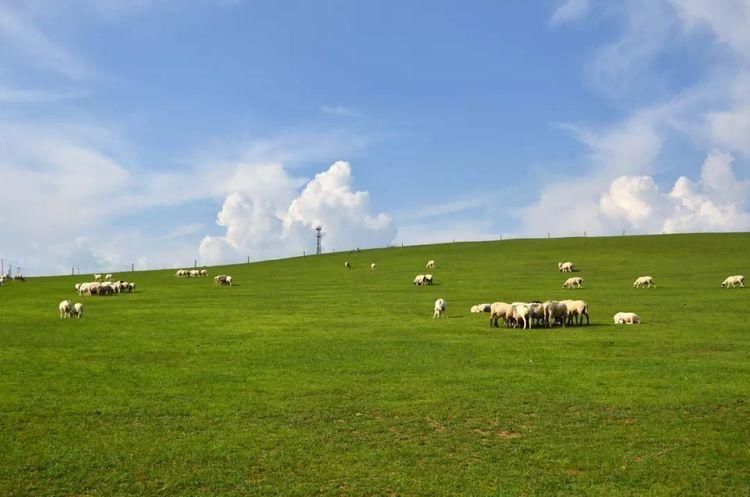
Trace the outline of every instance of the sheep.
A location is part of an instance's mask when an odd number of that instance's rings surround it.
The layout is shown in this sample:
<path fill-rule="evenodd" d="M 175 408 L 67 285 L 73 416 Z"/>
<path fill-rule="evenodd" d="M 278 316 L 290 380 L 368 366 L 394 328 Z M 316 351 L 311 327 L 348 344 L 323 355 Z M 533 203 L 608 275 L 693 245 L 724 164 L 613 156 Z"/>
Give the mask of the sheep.
<path fill-rule="evenodd" d="M 531 329 L 530 311 L 530 305 L 526 303 L 517 302 L 512 304 L 511 303 L 512 311 L 512 318 L 517 325 L 520 320 L 522 323 L 522 329 Z"/>
<path fill-rule="evenodd" d="M 80 291 L 80 289 L 83 284 L 81 283 L 76 283 L 74 286 L 76 292 L 79 293 Z"/>
<path fill-rule="evenodd" d="M 376 265 L 373 261 L 370 266 L 371 270 L 375 270 L 376 269 Z"/>
<path fill-rule="evenodd" d="M 423 284 L 428 285 L 432 285 L 433 283 L 433 275 L 431 274 L 427 274 L 425 275 L 424 276 L 424 280 Z"/>
<path fill-rule="evenodd" d="M 201 269 L 199 272 L 200 276 L 203 277 L 207 277 L 208 275 L 208 271 L 205 269 Z"/>
<path fill-rule="evenodd" d="M 425 284 L 425 275 L 421 274 L 419 274 L 414 278 L 413 283 L 415 285 L 421 286 Z"/>
<path fill-rule="evenodd" d="M 227 276 L 225 281 L 227 285 L 232 286 L 232 276 Z"/>
<path fill-rule="evenodd" d="M 71 306 L 72 302 L 69 300 L 64 300 L 59 303 L 58 309 L 59 307 L 60 319 L 66 318 L 70 318 L 71 316 Z"/>
<path fill-rule="evenodd" d="M 196 269 L 194 269 L 189 271 L 189 277 L 191 278 L 196 277 L 200 277 L 200 271 Z"/>
<path fill-rule="evenodd" d="M 133 293 L 135 290 L 136 286 L 135 282 L 131 282 L 129 283 L 128 284 L 128 293 Z"/>
<path fill-rule="evenodd" d="M 113 280 L 113 275 L 111 274 L 106 274 L 105 277 L 105 281 L 112 282 Z"/>
<path fill-rule="evenodd" d="M 6 281 L 6 277 L 4 275 L 0 275 L 0 286 L 4 285 L 4 284 Z"/>
<path fill-rule="evenodd" d="M 426 264 L 425 268 L 428 269 L 433 269 L 437 266 L 436 265 L 434 260 L 429 260 Z"/>
<path fill-rule="evenodd" d="M 582 288 L 583 278 L 579 277 L 571 277 L 566 280 L 563 285 L 563 288 Z"/>
<path fill-rule="evenodd" d="M 560 272 L 572 272 L 574 268 L 574 267 L 573 263 L 568 261 L 569 262 L 558 262 L 558 268 Z"/>
<path fill-rule="evenodd" d="M 642 276 L 637 278 L 633 284 L 633 287 L 636 288 L 647 287 L 645 288 L 651 287 L 655 287 L 655 285 L 651 276 Z"/>
<path fill-rule="evenodd" d="M 735 275 L 727 277 L 722 283 L 721 286 L 723 289 L 724 287 L 729 288 L 731 284 L 732 289 L 738 284 L 744 288 L 744 275 Z"/>
<path fill-rule="evenodd" d="M 214 285 L 216 286 L 221 284 L 222 285 L 226 285 L 231 286 L 232 284 L 232 277 L 227 275 L 217 275 L 214 279 Z"/>
<path fill-rule="evenodd" d="M 102 278 L 101 274 L 94 274 L 93 277 L 94 277 L 94 281 L 99 282 L 103 279 Z"/>
<path fill-rule="evenodd" d="M 485 304 L 478 304 L 471 307 L 470 311 L 473 313 L 487 313 L 491 312 L 491 304 L 487 303 L 483 303 Z"/>
<path fill-rule="evenodd" d="M 569 325 L 574 324 L 581 325 L 584 315 L 586 318 L 588 326 L 590 324 L 589 309 L 588 303 L 582 300 L 564 300 L 559 302 L 566 305 L 567 309 L 567 324 Z"/>
<path fill-rule="evenodd" d="M 630 312 L 619 312 L 614 315 L 613 319 L 615 324 L 641 324 L 641 319 L 637 314 Z"/>
<path fill-rule="evenodd" d="M 352 266 L 350 262 L 345 260 L 344 265 L 347 269 L 352 269 Z"/>
<path fill-rule="evenodd" d="M 73 315 L 77 316 L 78 320 L 82 317 L 83 313 L 83 304 L 81 303 L 75 303 L 72 308 L 71 313 Z"/>
<path fill-rule="evenodd" d="M 498 327 L 498 321 L 501 317 L 507 326 L 512 314 L 512 307 L 510 304 L 503 302 L 495 302 L 491 304 L 490 315 L 490 326 Z"/>
<path fill-rule="evenodd" d="M 541 301 L 533 301 L 529 303 L 529 309 L 530 329 L 534 325 L 544 324 L 546 320 L 546 314 L 545 309 Z"/>
<path fill-rule="evenodd" d="M 558 324 L 565 328 L 568 315 L 568 310 L 567 306 L 564 302 L 548 301 L 545 307 L 545 317 L 548 328 Z"/>
<path fill-rule="evenodd" d="M 444 316 L 447 308 L 447 304 L 445 300 L 440 298 L 435 301 L 433 319 L 436 317 L 440 318 Z"/>

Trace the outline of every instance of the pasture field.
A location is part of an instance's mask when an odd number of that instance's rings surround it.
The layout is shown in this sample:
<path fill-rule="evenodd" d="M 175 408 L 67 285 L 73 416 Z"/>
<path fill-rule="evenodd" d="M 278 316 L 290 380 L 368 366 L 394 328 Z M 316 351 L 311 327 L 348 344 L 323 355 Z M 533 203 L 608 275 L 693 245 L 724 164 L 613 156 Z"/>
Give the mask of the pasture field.
<path fill-rule="evenodd" d="M 73 283 L 91 279 L 75 276 L 34 278 L 0 287 L 0 496 L 85 496 L 174 495 L 178 496 L 319 495 L 675 496 L 750 495 L 750 289 L 721 289 L 720 282 L 730 274 L 750 274 L 750 233 L 505 241 L 390 248 L 209 268 L 210 274 L 232 274 L 236 286 L 214 288 L 212 278 L 176 279 L 173 270 L 116 274 L 137 284 L 137 293 L 106 297 L 77 297 Z M 488 315 L 469 314 L 470 306 L 481 302 L 580 298 L 588 301 L 593 324 L 574 328 L 526 331 L 488 328 Z M 582 290 L 563 290 L 557 261 L 573 260 L 585 282 Z M 84 319 L 59 320 L 57 306 L 65 298 L 85 303 Z M 639 326 L 613 326 L 612 315 L 619 311 L 636 311 L 645 323 Z M 448 301 L 447 319 L 432 319 L 433 301 L 440 296 Z M 411 279 L 425 271 L 434 274 L 435 286 L 415 287 Z M 635 277 L 653 275 L 656 289 L 632 289 Z M 436 259 L 437 269 L 424 270 L 427 259 Z"/>

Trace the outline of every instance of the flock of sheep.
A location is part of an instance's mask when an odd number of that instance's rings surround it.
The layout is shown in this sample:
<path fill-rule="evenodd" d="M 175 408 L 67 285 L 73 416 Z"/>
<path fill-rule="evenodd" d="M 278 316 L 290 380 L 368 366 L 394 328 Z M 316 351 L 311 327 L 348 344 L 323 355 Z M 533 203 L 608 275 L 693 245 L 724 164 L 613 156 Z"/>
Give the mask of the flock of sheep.
<path fill-rule="evenodd" d="M 535 326 L 543 327 L 582 325 L 585 316 L 587 325 L 590 324 L 589 307 L 588 303 L 582 300 L 516 302 L 509 303 L 499 302 L 478 304 L 471 307 L 470 313 L 490 313 L 489 326 L 499 327 L 499 320 L 503 321 L 506 327 L 529 329 Z M 112 274 L 106 274 L 103 279 L 101 274 L 94 274 L 94 282 L 76 283 L 75 290 L 80 295 L 110 295 L 135 291 L 135 282 L 115 281 Z M 83 304 L 65 300 L 59 303 L 60 318 L 83 317 Z M 613 318 L 614 324 L 641 324 L 641 318 L 633 312 L 617 312 Z M 180 269 L 174 274 L 178 278 L 207 277 L 209 272 L 205 269 Z M 724 288 L 744 287 L 744 275 L 734 275 L 727 277 L 720 286 Z M 656 288 L 652 276 L 640 276 L 633 283 L 633 288 Z M 446 316 L 447 302 L 440 297 L 434 304 L 433 318 L 440 318 Z M 414 286 L 433 285 L 433 274 L 418 274 L 413 281 Z M 578 289 L 583 287 L 583 278 L 577 276 L 568 278 L 563 284 L 563 288 Z M 232 285 L 232 276 L 222 274 L 214 277 L 214 285 Z M 573 262 L 558 262 L 558 271 L 572 273 L 575 269 Z M 434 260 L 430 260 L 425 265 L 425 269 L 433 269 L 437 266 Z M 3 274 L 0 278 L 0 285 L 4 284 L 8 277 Z M 351 263 L 347 260 L 343 265 L 348 269 L 352 269 Z M 373 261 L 369 267 L 375 271 L 376 265 Z"/>
<path fill-rule="evenodd" d="M 471 307 L 469 312 L 476 313 L 490 313 L 490 326 L 499 327 L 498 322 L 502 319 L 506 327 L 530 329 L 534 326 L 545 326 L 543 327 L 582 325 L 585 316 L 586 324 L 590 324 L 589 307 L 588 303 L 582 300 L 565 300 L 559 301 L 547 300 L 549 301 L 515 302 L 511 303 L 499 302 L 478 304 Z M 641 324 L 641 319 L 635 312 L 618 312 L 613 317 L 614 324 Z M 720 285 L 724 288 L 744 287 L 744 275 L 734 275 L 726 278 Z M 633 288 L 655 288 L 655 284 L 652 276 L 640 276 L 633 283 Z M 433 319 L 446 316 L 447 303 L 444 299 L 440 298 L 435 301 Z M 563 288 L 576 289 L 583 287 L 583 277 L 570 277 L 563 284 Z M 432 284 L 432 275 L 419 274 L 412 282 L 416 285 Z M 575 266 L 571 261 L 566 262 L 558 262 L 558 271 L 572 273 Z M 435 268 L 434 259 L 427 262 L 426 268 Z"/>

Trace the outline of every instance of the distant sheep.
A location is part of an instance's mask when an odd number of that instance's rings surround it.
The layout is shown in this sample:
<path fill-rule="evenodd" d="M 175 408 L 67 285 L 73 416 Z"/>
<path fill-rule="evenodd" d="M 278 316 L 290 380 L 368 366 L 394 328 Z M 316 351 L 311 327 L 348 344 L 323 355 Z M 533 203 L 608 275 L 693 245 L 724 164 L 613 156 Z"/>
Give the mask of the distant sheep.
<path fill-rule="evenodd" d="M 491 304 L 490 315 L 490 326 L 499 327 L 498 324 L 499 319 L 503 319 L 506 325 L 507 326 L 512 315 L 512 305 L 504 302 L 495 302 Z"/>
<path fill-rule="evenodd" d="M 575 269 L 573 263 L 568 261 L 569 262 L 558 262 L 558 268 L 560 272 L 571 272 Z"/>
<path fill-rule="evenodd" d="M 200 272 L 200 276 L 204 277 L 208 276 L 208 271 L 205 269 L 201 269 Z"/>
<path fill-rule="evenodd" d="M 731 286 L 733 289 L 738 283 L 740 287 L 744 287 L 744 275 L 736 275 L 727 277 L 720 286 L 728 288 Z"/>
<path fill-rule="evenodd" d="M 215 286 L 222 285 L 231 285 L 231 277 L 226 275 L 218 275 L 214 277 L 214 284 Z"/>
<path fill-rule="evenodd" d="M 588 326 L 590 323 L 589 310 L 589 306 L 587 302 L 582 300 L 564 300 L 559 302 L 566 305 L 567 311 L 567 324 L 569 325 L 574 324 L 581 325 L 585 315 Z"/>
<path fill-rule="evenodd" d="M 429 260 L 426 264 L 425 268 L 428 269 L 434 269 L 436 266 L 436 264 L 434 260 Z"/>
<path fill-rule="evenodd" d="M 446 301 L 441 298 L 435 301 L 433 319 L 436 317 L 439 318 L 444 317 L 446 311 L 447 305 Z"/>
<path fill-rule="evenodd" d="M 94 274 L 93 277 L 94 277 L 94 281 L 98 282 L 102 281 L 102 278 L 101 274 Z"/>
<path fill-rule="evenodd" d="M 414 278 L 413 283 L 414 285 L 421 286 L 425 284 L 425 275 L 423 274 L 419 274 Z"/>
<path fill-rule="evenodd" d="M 348 269 L 352 269 L 352 267 L 349 261 L 346 261 L 344 264 L 344 266 Z"/>
<path fill-rule="evenodd" d="M 522 329 L 531 329 L 530 310 L 530 305 L 525 303 L 512 303 L 512 319 L 515 321 L 514 328 L 517 324 L 522 323 Z"/>
<path fill-rule="evenodd" d="M 71 315 L 75 315 L 79 319 L 82 317 L 83 313 L 83 304 L 81 303 L 75 303 L 73 306 L 71 311 Z"/>
<path fill-rule="evenodd" d="M 642 276 L 637 278 L 633 284 L 634 289 L 635 288 L 647 287 L 655 287 L 655 285 L 651 276 Z"/>
<path fill-rule="evenodd" d="M 579 277 L 571 277 L 566 280 L 563 285 L 563 288 L 582 288 L 583 278 Z"/>
<path fill-rule="evenodd" d="M 69 300 L 64 300 L 60 302 L 58 307 L 60 315 L 60 319 L 67 318 L 71 318 L 72 302 Z"/>
<path fill-rule="evenodd" d="M 113 280 L 113 275 L 111 274 L 106 274 L 105 277 L 105 281 L 112 282 Z"/>
<path fill-rule="evenodd" d="M 373 261 L 370 266 L 371 270 L 375 270 L 376 269 L 376 265 Z"/>
<path fill-rule="evenodd" d="M 433 275 L 431 274 L 425 274 L 424 277 L 424 284 L 428 285 L 432 285 L 433 283 Z"/>
<path fill-rule="evenodd" d="M 475 313 L 489 313 L 491 310 L 491 304 L 487 303 L 483 304 L 481 304 L 475 305 L 470 308 L 470 312 Z"/>
<path fill-rule="evenodd" d="M 627 324 L 641 324 L 641 319 L 637 314 L 630 312 L 619 312 L 614 315 L 613 319 L 615 324 L 620 324 L 618 325 Z"/>
<path fill-rule="evenodd" d="M 544 303 L 545 313 L 545 318 L 548 328 L 557 325 L 566 326 L 566 322 L 568 318 L 568 310 L 567 306 L 564 302 L 548 301 Z"/>

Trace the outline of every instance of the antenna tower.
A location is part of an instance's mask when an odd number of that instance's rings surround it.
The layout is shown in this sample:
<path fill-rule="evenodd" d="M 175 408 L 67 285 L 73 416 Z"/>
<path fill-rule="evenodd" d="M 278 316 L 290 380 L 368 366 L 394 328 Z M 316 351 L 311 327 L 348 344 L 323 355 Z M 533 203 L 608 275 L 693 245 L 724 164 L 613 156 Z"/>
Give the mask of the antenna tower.
<path fill-rule="evenodd" d="M 315 227 L 316 235 L 316 254 L 321 254 L 322 252 L 321 240 L 323 235 L 322 231 L 322 227 L 323 226 L 319 225 Z"/>

